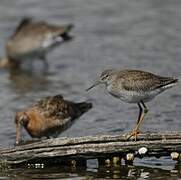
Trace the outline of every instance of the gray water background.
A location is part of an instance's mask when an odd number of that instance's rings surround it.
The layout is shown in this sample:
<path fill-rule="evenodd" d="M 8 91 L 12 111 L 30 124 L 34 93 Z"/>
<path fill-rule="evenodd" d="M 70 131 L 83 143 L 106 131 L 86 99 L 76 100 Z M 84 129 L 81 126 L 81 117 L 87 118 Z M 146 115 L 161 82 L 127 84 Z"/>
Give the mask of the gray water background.
<path fill-rule="evenodd" d="M 79 119 L 67 130 L 60 135 L 70 137 L 103 134 L 117 134 L 126 132 L 130 130 L 135 126 L 138 110 L 136 105 L 123 103 L 111 96 L 106 92 L 104 87 L 99 87 L 88 93 L 84 90 L 91 85 L 102 71 L 107 68 L 128 68 L 146 70 L 160 75 L 181 77 L 181 0 L 176 0 L 84 0 L 0 0 L 0 55 L 4 57 L 4 44 L 13 31 L 23 16 L 32 16 L 38 19 L 57 24 L 75 23 L 75 28 L 72 33 L 75 37 L 74 41 L 65 44 L 55 50 L 48 55 L 48 61 L 50 65 L 49 73 L 45 76 L 40 73 L 35 73 L 32 75 L 21 72 L 14 74 L 4 70 L 0 70 L 0 143 L 1 147 L 9 146 L 13 146 L 15 141 L 15 131 L 14 118 L 15 112 L 28 106 L 45 96 L 50 95 L 61 94 L 67 99 L 75 101 L 80 101 L 87 100 L 93 102 L 94 108 L 88 112 Z M 181 114 L 181 99 L 180 84 L 159 96 L 151 102 L 147 104 L 150 110 L 146 118 L 142 127 L 144 131 L 158 132 L 159 131 L 179 131 L 181 124 L 180 118 Z M 168 159 L 151 159 L 136 160 L 134 167 L 129 167 L 123 166 L 123 176 L 121 173 L 120 178 L 137 179 L 180 179 L 180 166 Z M 91 162 L 87 169 L 80 173 L 77 171 L 73 173 L 68 170 L 61 170 L 61 168 L 54 168 L 38 170 L 33 169 L 29 170 L 10 170 L 0 173 L 1 178 L 29 179 L 34 175 L 40 179 L 44 177 L 59 179 L 61 178 L 80 179 L 96 177 L 103 178 L 107 177 L 113 178 L 112 174 L 101 173 L 96 167 L 96 162 Z M 30 138 L 24 130 L 23 137 L 25 140 Z M 129 176 L 126 172 L 133 169 L 133 176 Z"/>

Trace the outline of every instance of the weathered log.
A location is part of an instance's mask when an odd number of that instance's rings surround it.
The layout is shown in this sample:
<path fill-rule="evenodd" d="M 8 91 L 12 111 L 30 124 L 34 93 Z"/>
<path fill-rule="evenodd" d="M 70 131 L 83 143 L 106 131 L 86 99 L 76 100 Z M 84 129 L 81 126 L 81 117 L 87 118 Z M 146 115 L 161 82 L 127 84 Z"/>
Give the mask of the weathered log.
<path fill-rule="evenodd" d="M 47 162 L 55 163 L 59 161 L 65 162 L 71 159 L 90 159 L 110 157 L 118 156 L 121 157 L 125 157 L 127 153 L 134 153 L 135 157 L 140 157 L 138 150 L 142 147 L 148 148 L 148 152 L 144 156 L 154 156 L 158 157 L 165 156 L 170 156 L 170 152 L 176 152 L 181 153 L 181 132 L 166 132 L 162 133 L 155 133 L 141 134 L 138 138 L 136 142 L 131 138 L 128 142 L 124 135 L 117 136 L 109 135 L 91 136 L 71 138 L 60 138 L 43 140 L 38 142 L 17 146 L 10 148 L 0 148 L 0 164 L 15 165 L 23 163 L 31 163 L 35 162 L 44 163 L 49 163 Z"/>

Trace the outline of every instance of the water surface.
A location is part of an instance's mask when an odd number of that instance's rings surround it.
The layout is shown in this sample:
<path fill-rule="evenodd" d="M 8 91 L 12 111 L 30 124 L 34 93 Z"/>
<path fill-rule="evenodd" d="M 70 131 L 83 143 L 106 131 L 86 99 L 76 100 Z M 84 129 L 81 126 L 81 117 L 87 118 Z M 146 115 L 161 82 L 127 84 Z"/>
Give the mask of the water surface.
<path fill-rule="evenodd" d="M 23 72 L 13 73 L 1 70 L 0 73 L 0 117 L 1 121 L 0 132 L 0 143 L 2 147 L 14 145 L 15 135 L 14 116 L 15 112 L 35 102 L 41 98 L 48 95 L 62 94 L 67 99 L 77 101 L 88 100 L 94 103 L 94 108 L 83 116 L 72 126 L 60 135 L 70 137 L 101 134 L 117 134 L 126 132 L 134 127 L 137 116 L 138 110 L 137 106 L 123 103 L 108 94 L 103 87 L 99 87 L 92 91 L 86 94 L 85 89 L 90 86 L 101 72 L 106 68 L 114 67 L 140 69 L 167 76 L 181 77 L 181 64 L 180 60 L 181 54 L 181 22 L 181 1 L 179 0 L 128 0 L 98 0 L 33 0 L 0 0 L 0 55 L 4 56 L 4 43 L 12 33 L 15 27 L 22 17 L 27 16 L 32 16 L 54 23 L 61 24 L 70 22 L 76 24 L 73 33 L 75 37 L 74 41 L 65 44 L 58 48 L 48 55 L 48 59 L 50 66 L 49 71 L 47 75 L 42 75 L 38 72 L 31 75 Z M 180 84 L 164 93 L 148 104 L 150 111 L 142 127 L 146 131 L 153 131 L 180 130 L 181 123 L 180 119 L 181 115 L 181 97 Z M 153 159 L 136 160 L 135 166 L 131 167 L 122 166 L 119 178 L 136 179 L 180 179 L 180 167 L 170 160 L 165 158 L 157 160 Z M 19 179 L 27 179 L 31 176 L 41 179 L 51 177 L 55 179 L 65 178 L 70 179 L 101 178 L 112 178 L 116 177 L 102 170 L 97 169 L 95 161 L 85 170 L 72 172 L 68 170 L 64 171 L 59 168 L 42 169 L 10 170 L 1 174 L 2 179 L 12 177 Z M 23 132 L 23 138 L 28 139 L 26 132 Z"/>

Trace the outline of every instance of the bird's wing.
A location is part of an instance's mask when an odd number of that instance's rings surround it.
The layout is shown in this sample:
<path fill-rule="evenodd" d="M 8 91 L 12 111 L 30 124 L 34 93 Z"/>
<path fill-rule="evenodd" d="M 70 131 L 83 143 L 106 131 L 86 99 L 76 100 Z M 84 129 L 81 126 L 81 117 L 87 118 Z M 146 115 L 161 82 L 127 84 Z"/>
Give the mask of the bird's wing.
<path fill-rule="evenodd" d="M 14 32 L 13 36 L 15 36 L 25 27 L 32 22 L 32 18 L 28 17 L 24 17 L 20 22 L 16 28 Z"/>
<path fill-rule="evenodd" d="M 46 114 L 46 117 L 52 117 L 54 119 L 58 118 L 61 119 L 65 119 L 71 117 L 73 117 L 74 110 L 72 105 L 73 105 L 73 103 L 71 104 L 69 101 L 64 100 L 62 96 L 61 95 L 58 95 L 54 96 L 50 96 L 43 99 L 38 102 L 37 105 L 40 109 L 41 108 L 43 113 Z"/>
<path fill-rule="evenodd" d="M 122 87 L 127 90 L 130 91 L 151 91 L 156 89 L 173 83 L 178 80 L 175 79 L 170 77 L 164 77 L 155 75 L 151 73 L 142 71 L 134 70 L 127 70 L 120 73 L 120 74 L 117 80 L 121 80 L 122 82 Z"/>

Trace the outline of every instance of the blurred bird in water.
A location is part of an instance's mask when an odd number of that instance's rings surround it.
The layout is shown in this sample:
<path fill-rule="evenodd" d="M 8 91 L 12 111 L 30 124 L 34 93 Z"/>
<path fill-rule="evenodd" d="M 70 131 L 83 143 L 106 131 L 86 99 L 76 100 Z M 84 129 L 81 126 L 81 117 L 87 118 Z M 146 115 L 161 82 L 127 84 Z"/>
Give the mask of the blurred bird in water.
<path fill-rule="evenodd" d="M 70 126 L 71 122 L 75 119 L 79 117 L 90 109 L 92 108 L 92 104 L 90 103 L 85 102 L 77 103 L 65 100 L 63 98 L 60 94 L 55 96 L 49 96 L 41 100 L 37 103 L 23 111 L 17 112 L 16 115 L 15 119 L 16 129 L 16 144 L 19 144 L 20 140 L 20 132 L 22 127 L 24 127 L 32 138 L 38 138 L 45 137 L 49 138 L 52 137 L 56 137 L 64 130 Z"/>
<path fill-rule="evenodd" d="M 46 54 L 52 49 L 64 42 L 71 40 L 73 37 L 69 35 L 70 30 L 73 28 L 73 24 L 61 25 L 57 25 L 49 24 L 45 22 L 42 21 L 38 22 L 32 20 L 34 19 L 31 18 L 27 18 L 27 17 L 23 19 L 17 27 L 13 35 L 7 40 L 5 48 L 6 52 L 6 57 L 1 59 L 0 63 L 0 67 L 11 68 L 19 68 L 22 63 L 25 59 L 31 59 L 31 64 L 33 59 L 37 59 L 42 60 L 46 68 L 48 67 L 48 64 L 46 60 Z"/>
<path fill-rule="evenodd" d="M 144 118 L 148 111 L 148 109 L 145 104 L 145 103 L 150 101 L 155 97 L 161 93 L 177 84 L 178 80 L 178 79 L 171 77 L 165 77 L 153 74 L 149 72 L 137 70 L 129 70 L 131 69 L 121 70 L 109 69 L 104 71 L 103 71 L 98 81 L 93 85 L 89 88 L 88 87 L 87 91 L 100 84 L 105 84 L 108 92 L 113 96 L 125 102 L 130 103 L 135 103 L 138 105 L 139 109 L 139 114 L 136 127 L 133 131 L 129 134 L 128 139 L 133 136 L 137 139 L 137 134 L 139 134 L 139 130 L 140 126 L 144 119 Z"/>

